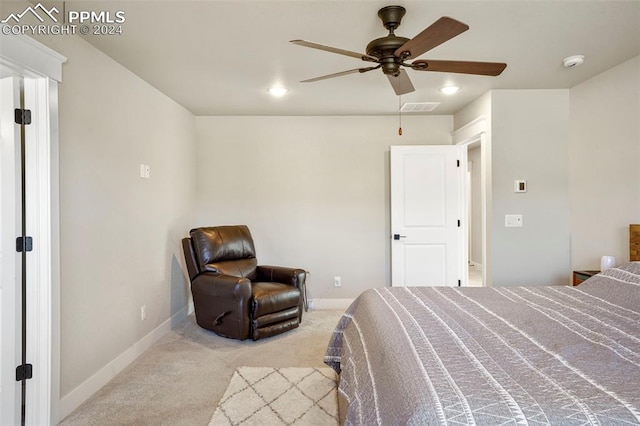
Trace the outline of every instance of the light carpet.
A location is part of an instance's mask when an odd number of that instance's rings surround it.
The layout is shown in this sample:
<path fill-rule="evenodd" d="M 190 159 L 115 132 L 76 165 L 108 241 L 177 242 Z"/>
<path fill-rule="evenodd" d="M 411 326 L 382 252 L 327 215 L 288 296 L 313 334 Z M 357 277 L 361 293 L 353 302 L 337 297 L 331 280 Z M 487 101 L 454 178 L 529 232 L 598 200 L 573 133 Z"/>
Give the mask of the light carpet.
<path fill-rule="evenodd" d="M 208 426 L 237 425 L 338 425 L 336 373 L 330 368 L 295 368 L 239 367 L 235 372 Z"/>

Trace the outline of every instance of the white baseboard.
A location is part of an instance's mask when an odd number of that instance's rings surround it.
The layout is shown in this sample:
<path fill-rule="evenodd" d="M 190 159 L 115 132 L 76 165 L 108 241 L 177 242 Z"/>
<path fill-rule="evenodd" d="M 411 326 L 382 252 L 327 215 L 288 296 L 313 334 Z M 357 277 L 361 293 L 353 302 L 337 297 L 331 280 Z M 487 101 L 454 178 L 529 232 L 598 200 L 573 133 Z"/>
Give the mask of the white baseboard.
<path fill-rule="evenodd" d="M 142 338 L 108 364 L 66 395 L 60 399 L 59 410 L 59 422 L 67 416 L 129 365 L 137 358 L 158 341 L 176 325 L 187 317 L 188 308 L 186 305 L 184 308 Z"/>
<path fill-rule="evenodd" d="M 309 299 L 309 310 L 331 310 L 342 309 L 346 310 L 355 299 Z"/>

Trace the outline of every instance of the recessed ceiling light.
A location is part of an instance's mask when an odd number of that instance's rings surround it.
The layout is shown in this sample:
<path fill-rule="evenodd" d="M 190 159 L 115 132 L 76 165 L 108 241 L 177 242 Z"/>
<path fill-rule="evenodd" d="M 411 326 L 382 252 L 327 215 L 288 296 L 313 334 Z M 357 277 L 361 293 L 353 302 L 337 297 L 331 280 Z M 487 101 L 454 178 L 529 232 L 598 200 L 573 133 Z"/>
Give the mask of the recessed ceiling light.
<path fill-rule="evenodd" d="M 276 97 L 281 97 L 288 93 L 288 89 L 281 87 L 273 87 L 268 89 L 268 92 L 272 95 Z"/>
<path fill-rule="evenodd" d="M 451 85 L 452 86 L 445 86 L 440 89 L 440 90 L 443 94 L 450 95 L 457 93 L 460 87 Z"/>

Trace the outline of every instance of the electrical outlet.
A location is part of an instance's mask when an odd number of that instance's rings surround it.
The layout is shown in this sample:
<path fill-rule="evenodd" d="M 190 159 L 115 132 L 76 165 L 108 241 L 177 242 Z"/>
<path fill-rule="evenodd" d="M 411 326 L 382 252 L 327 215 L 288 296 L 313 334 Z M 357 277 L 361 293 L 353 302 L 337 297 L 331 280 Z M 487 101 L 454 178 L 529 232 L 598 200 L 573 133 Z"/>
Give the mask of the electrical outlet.
<path fill-rule="evenodd" d="M 142 305 L 140 309 L 140 315 L 141 321 L 144 321 L 146 318 L 146 305 Z"/>
<path fill-rule="evenodd" d="M 341 287 L 341 277 L 337 276 L 335 276 L 334 279 L 334 287 Z"/>
<path fill-rule="evenodd" d="M 146 164 L 140 164 L 140 177 L 144 179 L 149 179 L 150 177 L 150 166 Z"/>

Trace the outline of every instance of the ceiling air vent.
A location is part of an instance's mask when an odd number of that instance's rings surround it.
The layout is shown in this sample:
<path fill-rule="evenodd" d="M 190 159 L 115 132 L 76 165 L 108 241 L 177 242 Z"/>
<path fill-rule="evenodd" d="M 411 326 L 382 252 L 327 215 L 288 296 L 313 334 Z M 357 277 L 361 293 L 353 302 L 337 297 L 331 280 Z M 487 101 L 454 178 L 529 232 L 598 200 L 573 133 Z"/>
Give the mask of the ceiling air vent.
<path fill-rule="evenodd" d="M 399 111 L 404 112 L 411 113 L 428 112 L 432 111 L 439 106 L 440 102 L 420 102 L 416 103 L 404 103 Z"/>

